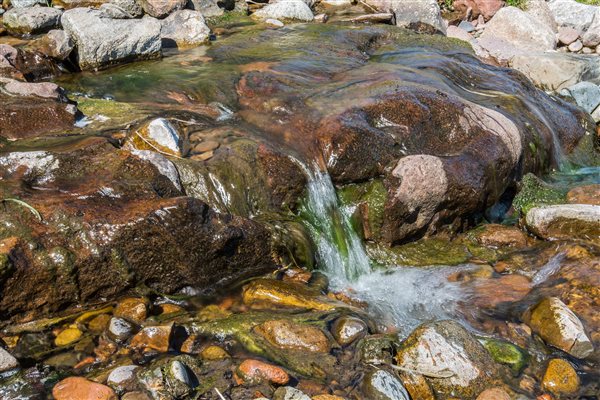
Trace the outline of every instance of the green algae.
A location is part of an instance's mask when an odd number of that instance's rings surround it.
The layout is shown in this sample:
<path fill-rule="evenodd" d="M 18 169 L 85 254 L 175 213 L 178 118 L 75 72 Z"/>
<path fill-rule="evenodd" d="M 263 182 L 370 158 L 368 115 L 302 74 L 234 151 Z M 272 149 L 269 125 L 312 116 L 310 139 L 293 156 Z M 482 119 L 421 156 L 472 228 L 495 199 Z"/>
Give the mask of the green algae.
<path fill-rule="evenodd" d="M 373 260 L 382 265 L 430 266 L 431 265 L 458 265 L 467 262 L 471 256 L 466 246 L 461 243 L 441 238 L 427 238 L 403 245 L 391 247 L 387 247 L 381 244 L 367 244 L 367 251 L 369 255 Z"/>
<path fill-rule="evenodd" d="M 233 314 L 225 318 L 204 322 L 192 323 L 189 329 L 196 334 L 220 338 L 234 338 L 248 351 L 285 367 L 302 375 L 321 381 L 335 373 L 335 358 L 328 354 L 316 353 L 287 349 L 279 349 L 253 330 L 259 325 L 269 320 L 284 319 L 299 324 L 304 324 L 320 328 L 325 331 L 327 326 L 339 316 L 339 312 L 315 312 L 296 314 L 280 313 L 270 310 L 263 312 L 250 311 L 243 314 Z"/>
<path fill-rule="evenodd" d="M 492 339 L 480 339 L 483 345 L 497 363 L 505 364 L 509 367 L 514 375 L 518 376 L 527 365 L 529 358 L 528 354 L 521 348 L 508 342 Z"/>
<path fill-rule="evenodd" d="M 543 205 L 549 205 L 565 203 L 566 201 L 566 191 L 557 189 L 551 185 L 544 182 L 539 178 L 532 174 L 526 174 L 520 184 L 521 187 L 519 192 L 515 197 L 513 201 L 513 208 L 518 212 L 525 214 L 532 208 Z"/>
<path fill-rule="evenodd" d="M 340 188 L 337 192 L 342 205 L 357 208 L 362 204 L 367 205 L 366 216 L 364 214 L 360 219 L 360 209 L 352 216 L 351 221 L 357 232 L 364 232 L 366 228 L 370 233 L 372 238 L 379 238 L 384 217 L 384 209 L 387 198 L 387 191 L 381 179 L 377 179 L 368 182 L 346 185 Z M 364 222 L 368 223 L 367 227 L 363 226 Z"/>

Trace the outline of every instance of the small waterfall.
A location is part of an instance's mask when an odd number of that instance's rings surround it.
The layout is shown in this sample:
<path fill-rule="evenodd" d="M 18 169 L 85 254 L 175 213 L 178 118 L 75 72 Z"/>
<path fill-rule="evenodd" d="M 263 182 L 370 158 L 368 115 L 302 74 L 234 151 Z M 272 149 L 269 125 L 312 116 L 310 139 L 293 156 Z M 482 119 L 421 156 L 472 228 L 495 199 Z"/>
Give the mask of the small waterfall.
<path fill-rule="evenodd" d="M 449 281 L 448 276 L 458 271 L 471 269 L 471 265 L 422 267 L 391 266 L 374 270 L 360 238 L 354 230 L 350 220 L 351 210 L 341 207 L 334 186 L 328 173 L 319 169 L 316 165 L 311 169 L 294 159 L 302 167 L 308 178 L 308 196 L 301 209 L 301 216 L 317 248 L 320 268 L 329 276 L 332 289 L 345 292 L 351 297 L 367 302 L 372 312 L 379 315 L 382 326 L 393 325 L 403 337 L 422 322 L 450 318 L 457 318 L 457 305 L 467 297 L 459 283 Z"/>
<path fill-rule="evenodd" d="M 316 166 L 312 170 L 301 164 L 308 178 L 308 197 L 302 207 L 301 214 L 310 233 L 317 246 L 319 260 L 323 270 L 328 274 L 333 283 L 340 285 L 356 280 L 361 275 L 368 274 L 371 270 L 370 261 L 363 246 L 362 241 L 353 228 L 350 219 L 349 211 L 340 207 L 335 189 L 328 173 L 319 170 Z"/>

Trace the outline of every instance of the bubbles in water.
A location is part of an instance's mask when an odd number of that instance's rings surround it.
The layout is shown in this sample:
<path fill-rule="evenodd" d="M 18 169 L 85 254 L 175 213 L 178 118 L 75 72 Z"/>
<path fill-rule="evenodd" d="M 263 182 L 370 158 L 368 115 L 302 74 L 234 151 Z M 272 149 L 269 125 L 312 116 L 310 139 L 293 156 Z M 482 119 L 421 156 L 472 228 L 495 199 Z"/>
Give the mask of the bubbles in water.
<path fill-rule="evenodd" d="M 422 322 L 451 318 L 456 319 L 457 315 L 457 306 L 460 301 L 466 299 L 467 294 L 461 287 L 460 283 L 448 281 L 448 276 L 458 271 L 471 269 L 468 265 L 452 267 L 441 266 L 427 267 L 392 267 L 387 270 L 378 270 L 360 277 L 357 281 L 350 284 L 345 291 L 350 295 L 368 303 L 370 309 L 383 319 L 382 324 L 398 327 L 401 336 L 405 336 Z"/>

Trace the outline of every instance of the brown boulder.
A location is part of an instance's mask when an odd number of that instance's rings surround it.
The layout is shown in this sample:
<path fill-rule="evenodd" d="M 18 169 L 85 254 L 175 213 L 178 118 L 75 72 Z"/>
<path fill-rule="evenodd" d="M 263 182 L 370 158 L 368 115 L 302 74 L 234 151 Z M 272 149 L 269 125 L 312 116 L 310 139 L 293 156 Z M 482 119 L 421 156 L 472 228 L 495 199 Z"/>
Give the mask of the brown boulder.
<path fill-rule="evenodd" d="M 272 269 L 268 232 L 259 224 L 243 218 L 215 212 L 200 200 L 183 196 L 177 188 L 176 178 L 168 172 L 169 161 L 158 166 L 127 151 L 117 149 L 100 139 L 83 139 L 70 151 L 53 153 L 44 151 L 6 153 L 0 156 L 0 190 L 5 197 L 19 198 L 39 212 L 42 222 L 28 209 L 15 203 L 0 209 L 0 219 L 13 228 L 2 231 L 1 238 L 15 236 L 21 238 L 18 250 L 22 256 L 11 259 L 0 283 L 3 295 L 0 310 L 7 318 L 27 312 L 37 314 L 54 311 L 79 303 L 85 303 L 101 297 L 113 299 L 136 285 L 143 283 L 161 292 L 172 292 L 186 286 L 207 287 L 218 282 L 222 285 Z"/>
<path fill-rule="evenodd" d="M 289 375 L 280 367 L 257 360 L 247 359 L 242 362 L 238 368 L 237 371 L 238 376 L 248 383 L 257 383 L 265 381 L 280 385 L 286 384 L 289 380 Z"/>

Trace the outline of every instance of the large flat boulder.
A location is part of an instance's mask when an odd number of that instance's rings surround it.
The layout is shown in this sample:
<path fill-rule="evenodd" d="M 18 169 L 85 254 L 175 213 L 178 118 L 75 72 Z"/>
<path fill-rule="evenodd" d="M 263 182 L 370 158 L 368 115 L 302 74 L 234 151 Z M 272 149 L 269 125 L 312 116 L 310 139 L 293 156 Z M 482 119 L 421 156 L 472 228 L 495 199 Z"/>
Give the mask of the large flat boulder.
<path fill-rule="evenodd" d="M 261 225 L 244 218 L 217 213 L 200 200 L 184 196 L 178 188 L 178 177 L 172 164 L 162 156 L 149 157 L 116 148 L 103 139 L 82 139 L 67 151 L 57 152 L 38 151 L 5 153 L 0 158 L 1 194 L 5 197 L 19 198 L 38 212 L 17 203 L 7 203 L 0 213 L 0 219 L 5 222 L 0 238 L 10 244 L 1 269 L 0 286 L 3 295 L 0 301 L 0 311 L 6 318 L 55 312 L 70 306 L 94 301 L 101 297 L 114 298 L 137 286 L 147 286 L 162 293 L 171 293 L 189 285 L 207 291 L 268 270 L 273 266 L 270 255 L 269 234 Z"/>
<path fill-rule="evenodd" d="M 100 69 L 122 63 L 159 57 L 161 53 L 161 25 L 159 21 L 151 17 L 145 17 L 141 19 L 116 19 L 106 18 L 101 11 L 83 8 L 76 8 L 65 12 L 60 20 L 64 29 L 73 40 L 77 49 L 79 67 L 83 70 Z"/>

